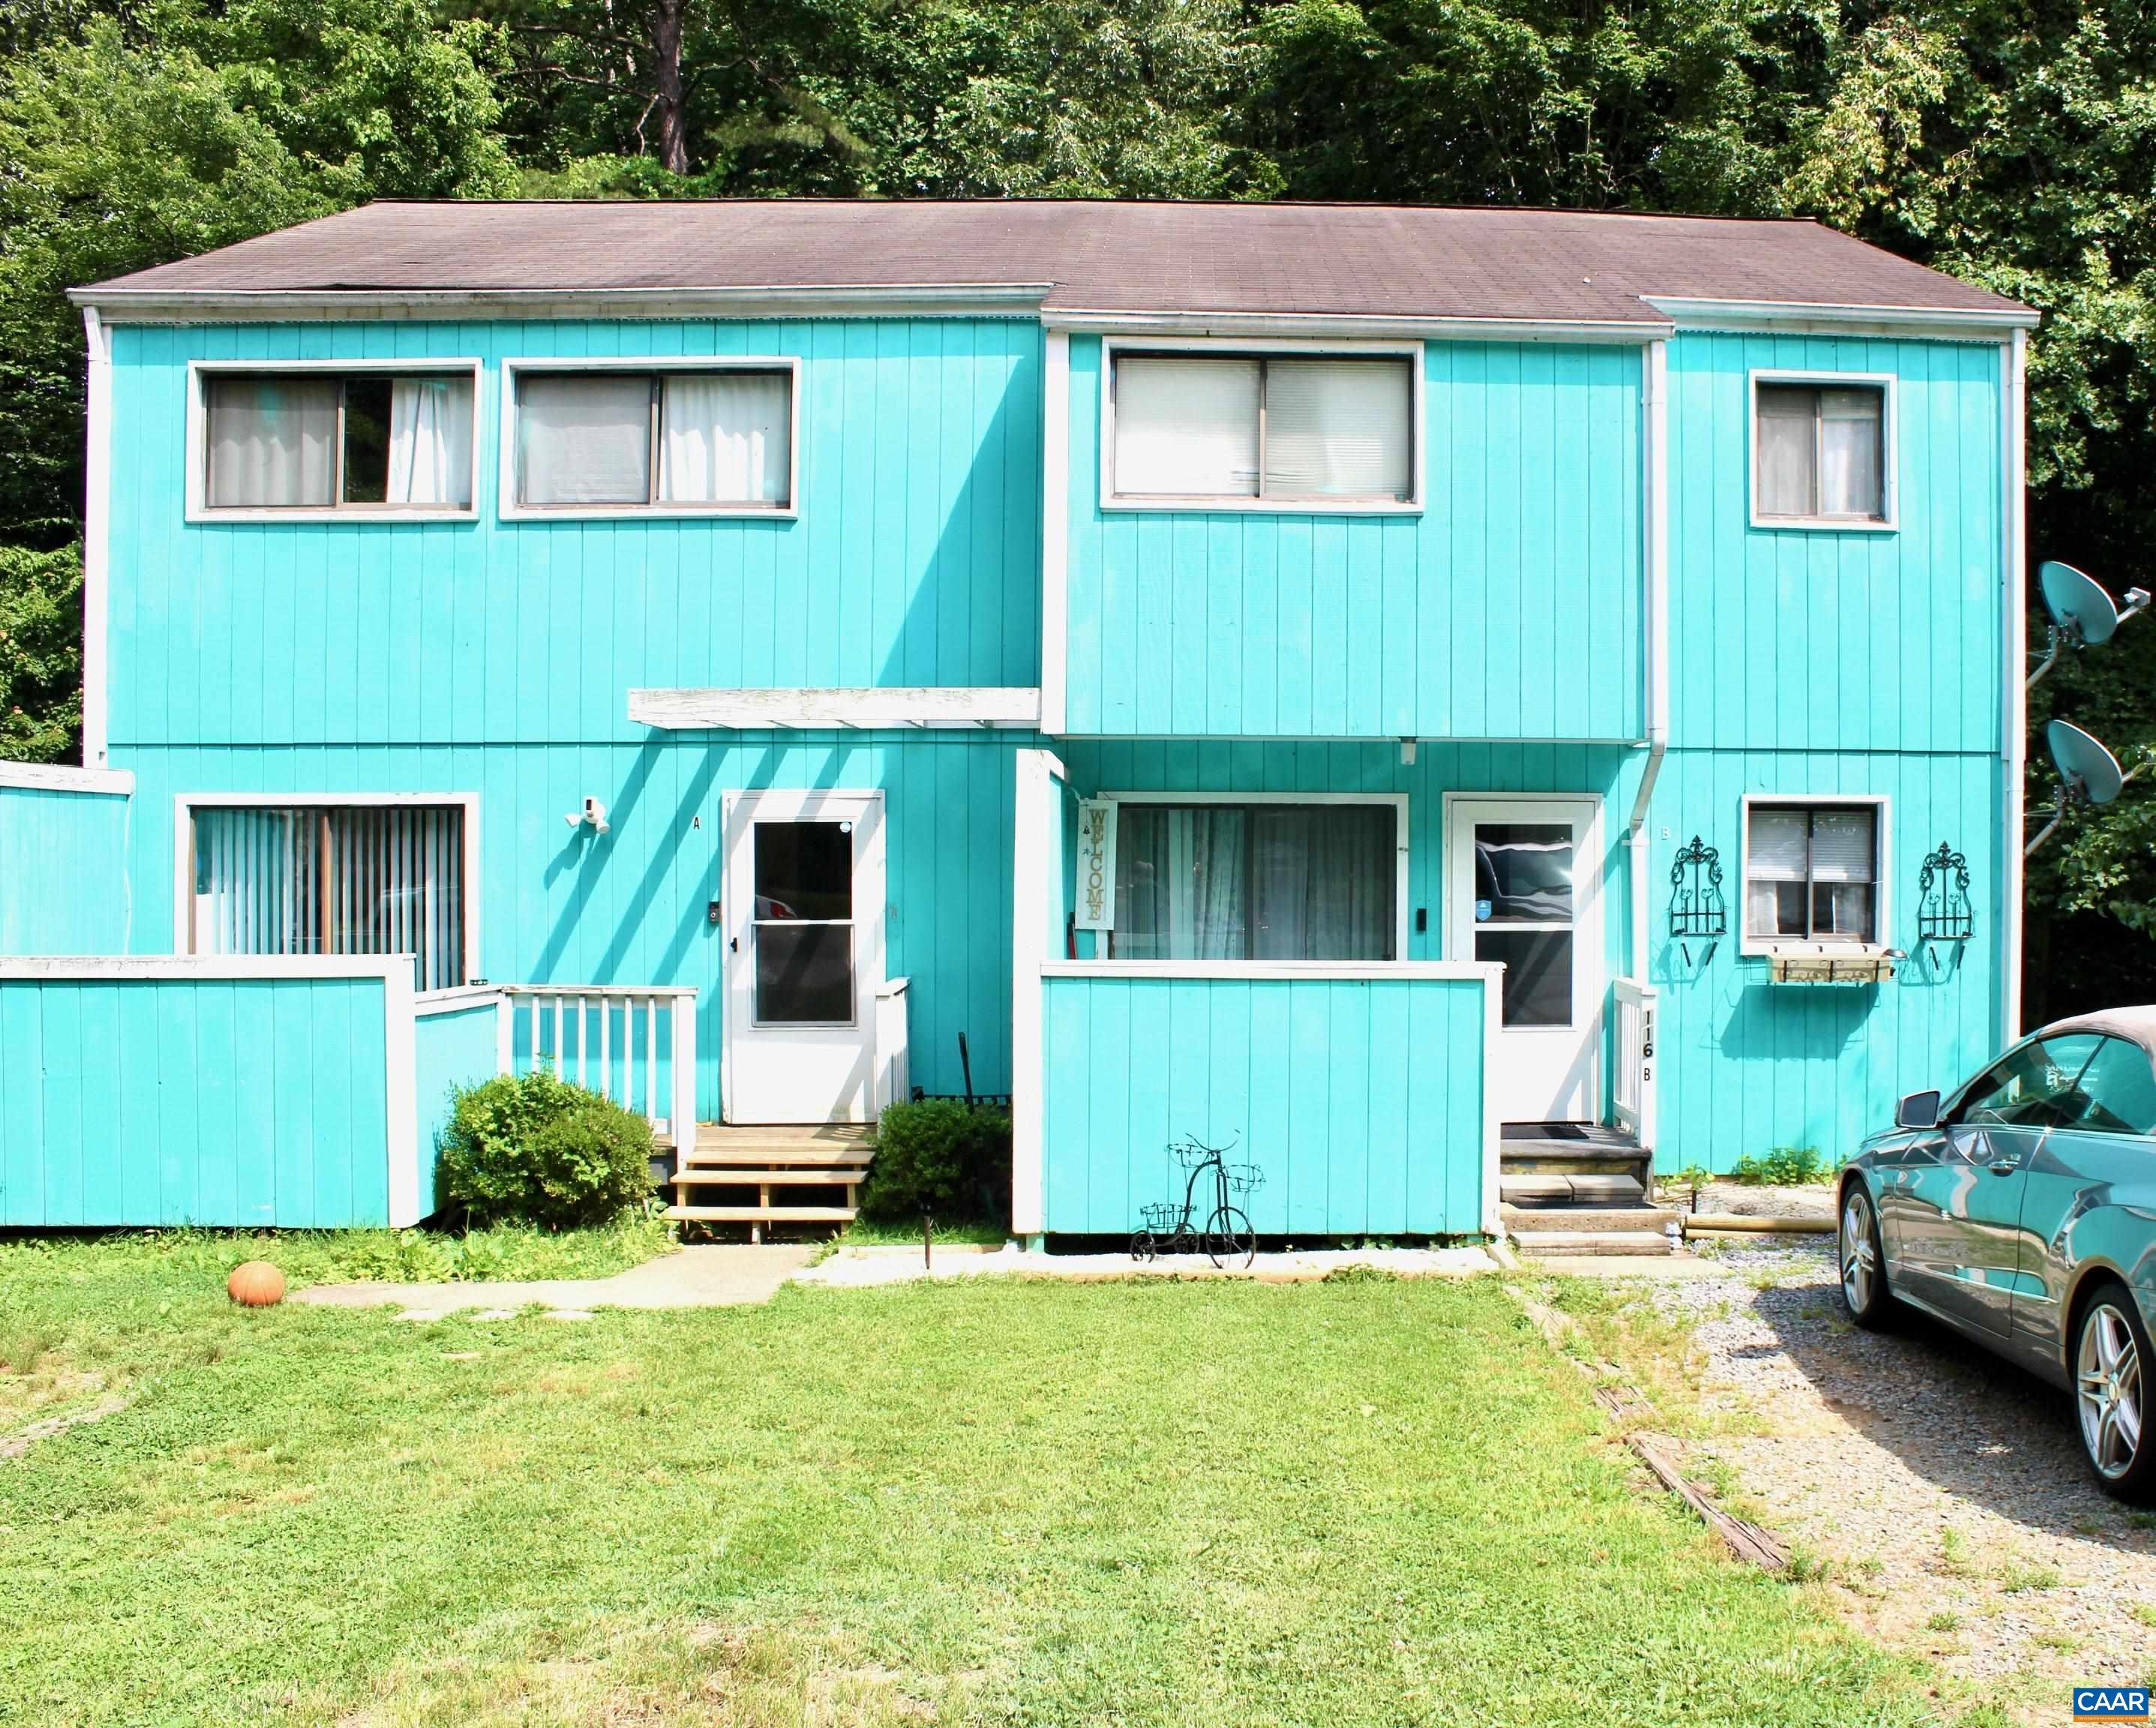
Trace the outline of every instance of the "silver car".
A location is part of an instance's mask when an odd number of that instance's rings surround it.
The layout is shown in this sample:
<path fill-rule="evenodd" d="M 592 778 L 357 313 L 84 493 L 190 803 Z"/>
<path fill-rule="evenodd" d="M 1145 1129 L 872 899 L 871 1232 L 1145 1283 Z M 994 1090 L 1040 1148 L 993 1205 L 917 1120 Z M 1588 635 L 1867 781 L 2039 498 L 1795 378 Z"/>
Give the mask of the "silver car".
<path fill-rule="evenodd" d="M 2074 1395 L 2083 1449 L 2099 1484 L 2115 1497 L 2143 1503 L 2156 1496 L 2156 1443 L 2143 1444 L 2144 1387 L 2156 1312 L 2156 1008 L 2141 1007 L 2062 1020 L 2026 1038 L 1945 1100 L 1935 1090 L 1902 1099 L 1894 1130 L 1870 1137 L 1840 1178 L 1838 1250 L 1843 1299 L 1857 1325 L 1876 1329 L 1887 1324 L 1897 1301 L 1921 1310 Z"/>

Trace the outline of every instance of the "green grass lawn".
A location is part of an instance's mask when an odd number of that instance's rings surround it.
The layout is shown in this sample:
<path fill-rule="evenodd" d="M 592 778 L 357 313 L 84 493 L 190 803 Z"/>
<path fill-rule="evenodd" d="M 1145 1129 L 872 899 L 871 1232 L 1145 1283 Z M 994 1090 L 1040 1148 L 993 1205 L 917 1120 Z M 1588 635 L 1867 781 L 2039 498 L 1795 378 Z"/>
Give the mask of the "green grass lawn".
<path fill-rule="evenodd" d="M 767 1309 L 412 1325 L 372 1313 L 230 1310 L 216 1279 L 174 1258 L 96 1245 L 0 1252 L 9 1324 L 53 1337 L 38 1374 L 104 1375 L 134 1394 L 128 1408 L 0 1462 L 0 1721 L 327 1724 L 774 1723 L 1843 1724 L 1926 1720 L 1928 1677 L 1841 1629 L 1811 1591 L 1739 1569 L 1671 1501 L 1640 1494 L 1580 1387 L 1492 1283 L 948 1284 L 841 1293 L 789 1288 Z"/>

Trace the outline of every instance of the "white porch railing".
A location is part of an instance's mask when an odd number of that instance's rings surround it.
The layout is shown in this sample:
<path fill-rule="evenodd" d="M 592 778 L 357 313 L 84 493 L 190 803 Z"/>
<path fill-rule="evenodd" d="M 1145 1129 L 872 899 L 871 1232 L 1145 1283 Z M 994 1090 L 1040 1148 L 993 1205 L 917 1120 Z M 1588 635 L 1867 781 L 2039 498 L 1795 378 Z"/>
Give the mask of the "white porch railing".
<path fill-rule="evenodd" d="M 696 990 L 686 987 L 518 985 L 501 987 L 503 1002 L 497 1033 L 501 1071 L 522 1073 L 547 1064 L 562 1078 L 608 1096 L 651 1121 L 654 1141 L 664 1146 L 694 1147 L 696 1118 Z"/>
<path fill-rule="evenodd" d="M 1615 1038 L 1613 1110 L 1616 1126 L 1630 1132 L 1644 1151 L 1651 1151 L 1655 1146 L 1656 1102 L 1655 1073 L 1655 1033 L 1657 994 L 1656 988 L 1635 979 L 1620 978 L 1612 984 L 1615 1013 Z"/>

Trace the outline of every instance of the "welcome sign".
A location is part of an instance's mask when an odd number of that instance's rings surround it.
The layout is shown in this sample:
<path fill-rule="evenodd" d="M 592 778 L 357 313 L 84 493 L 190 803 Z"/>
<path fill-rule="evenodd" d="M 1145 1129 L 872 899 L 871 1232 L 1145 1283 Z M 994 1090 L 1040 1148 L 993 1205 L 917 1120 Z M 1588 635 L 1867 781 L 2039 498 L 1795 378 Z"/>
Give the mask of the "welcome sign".
<path fill-rule="evenodd" d="M 1109 800 L 1081 800 L 1078 808 L 1075 928 L 1101 932 L 1111 931 L 1115 923 L 1116 804 Z"/>

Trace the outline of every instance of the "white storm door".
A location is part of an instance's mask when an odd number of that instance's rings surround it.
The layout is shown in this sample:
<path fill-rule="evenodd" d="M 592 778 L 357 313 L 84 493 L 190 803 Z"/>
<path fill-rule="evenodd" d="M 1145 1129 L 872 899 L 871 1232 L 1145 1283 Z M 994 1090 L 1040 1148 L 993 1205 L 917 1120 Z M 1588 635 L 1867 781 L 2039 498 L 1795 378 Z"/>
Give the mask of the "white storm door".
<path fill-rule="evenodd" d="M 1497 1033 L 1486 1058 L 1486 1079 L 1502 1121 L 1599 1121 L 1602 1105 L 1601 1049 L 1604 977 L 1596 868 L 1599 803 L 1590 800 L 1478 798 L 1464 796 L 1447 799 L 1446 952 L 1454 958 L 1503 963 Z"/>
<path fill-rule="evenodd" d="M 723 920 L 726 933 L 724 1118 L 735 1124 L 868 1121 L 874 1116 L 875 1002 L 884 978 L 883 923 L 885 883 L 882 797 L 880 792 L 774 791 L 730 794 L 726 802 Z"/>

